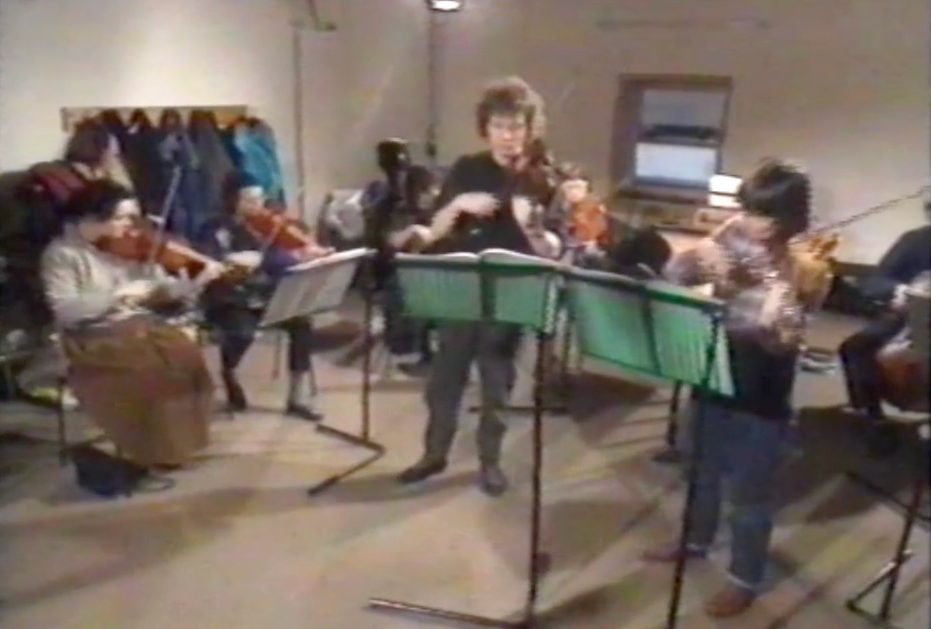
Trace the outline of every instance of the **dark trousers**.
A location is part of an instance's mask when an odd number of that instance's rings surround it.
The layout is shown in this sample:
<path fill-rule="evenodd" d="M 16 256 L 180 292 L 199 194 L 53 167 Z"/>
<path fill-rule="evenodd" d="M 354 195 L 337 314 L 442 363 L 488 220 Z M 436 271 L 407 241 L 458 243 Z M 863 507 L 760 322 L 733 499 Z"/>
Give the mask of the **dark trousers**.
<path fill-rule="evenodd" d="M 434 357 L 425 395 L 430 414 L 425 435 L 425 457 L 434 460 L 446 458 L 455 436 L 462 397 L 473 361 L 477 361 L 481 380 L 482 409 L 477 437 L 479 456 L 483 463 L 497 463 L 506 426 L 498 415 L 506 402 L 515 377 L 514 361 L 520 338 L 520 330 L 516 325 L 469 323 L 446 323 L 438 325 L 439 349 Z"/>
<path fill-rule="evenodd" d="M 902 330 L 905 324 L 904 316 L 894 314 L 886 314 L 868 325 L 863 329 L 844 340 L 839 349 L 840 356 L 844 371 L 850 404 L 855 408 L 867 412 L 871 417 L 882 418 L 880 375 L 876 358 L 879 351 Z"/>
<path fill-rule="evenodd" d="M 392 274 L 384 280 L 381 298 L 383 312 L 385 323 L 385 343 L 391 355 L 399 355 L 415 353 L 420 353 L 423 359 L 429 359 L 428 327 L 424 321 L 412 319 L 405 316 L 402 293 L 396 275 Z"/>
<path fill-rule="evenodd" d="M 226 306 L 215 309 L 208 313 L 208 321 L 220 331 L 220 346 L 222 367 L 226 371 L 232 371 L 236 369 L 254 340 L 261 317 L 261 311 L 235 306 Z M 309 371 L 310 367 L 312 344 L 312 331 L 309 321 L 305 318 L 297 318 L 279 325 L 288 334 L 288 371 L 301 373 Z"/>

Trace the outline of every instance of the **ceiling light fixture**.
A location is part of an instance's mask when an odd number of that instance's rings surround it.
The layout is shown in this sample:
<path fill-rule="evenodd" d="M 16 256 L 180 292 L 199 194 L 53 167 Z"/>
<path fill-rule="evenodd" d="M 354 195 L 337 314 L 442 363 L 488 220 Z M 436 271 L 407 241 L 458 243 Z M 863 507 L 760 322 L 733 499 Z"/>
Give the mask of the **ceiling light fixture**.
<path fill-rule="evenodd" d="M 459 11 L 463 8 L 464 0 L 427 0 L 427 5 L 430 10 L 441 12 L 454 12 Z"/>

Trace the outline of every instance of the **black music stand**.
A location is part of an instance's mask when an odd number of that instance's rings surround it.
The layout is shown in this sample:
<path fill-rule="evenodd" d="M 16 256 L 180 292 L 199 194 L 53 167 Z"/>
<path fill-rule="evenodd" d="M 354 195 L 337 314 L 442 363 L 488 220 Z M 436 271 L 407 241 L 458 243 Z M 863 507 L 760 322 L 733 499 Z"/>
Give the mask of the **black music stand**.
<path fill-rule="evenodd" d="M 890 619 L 893 599 L 896 591 L 902 567 L 915 554 L 908 547 L 913 529 L 919 517 L 919 513 L 928 481 L 928 470 L 920 454 L 915 457 L 917 461 L 913 488 L 905 514 L 901 534 L 892 558 L 862 589 L 846 601 L 847 609 L 883 626 L 891 626 Z M 861 601 L 883 583 L 886 585 L 878 613 L 867 611 L 861 605 Z"/>
<path fill-rule="evenodd" d="M 524 610 L 521 618 L 514 620 L 500 619 L 387 599 L 371 598 L 368 607 L 378 610 L 397 611 L 480 626 L 522 629 L 535 627 L 539 580 L 548 559 L 540 550 L 542 471 L 542 416 L 543 346 L 552 331 L 557 290 L 558 265 L 545 260 L 514 254 L 512 260 L 509 252 L 486 252 L 482 254 L 454 254 L 447 256 L 397 256 L 396 265 L 408 315 L 438 320 L 474 321 L 517 324 L 535 330 L 538 350 L 535 368 L 533 419 L 533 459 L 531 501 L 528 586 Z"/>
<path fill-rule="evenodd" d="M 261 326 L 268 327 L 297 317 L 308 317 L 335 309 L 343 303 L 347 291 L 357 270 L 362 266 L 364 277 L 369 277 L 372 253 L 369 249 L 360 248 L 334 254 L 311 262 L 299 264 L 289 268 L 287 274 L 279 280 L 276 290 L 265 311 Z M 312 497 L 318 495 L 347 477 L 365 468 L 384 456 L 386 447 L 370 439 L 370 353 L 369 342 L 364 356 L 361 395 L 361 427 L 358 435 L 349 433 L 323 423 L 317 424 L 316 429 L 320 433 L 369 450 L 371 454 L 361 462 L 308 488 L 308 495 Z M 364 290 L 364 332 L 369 339 L 372 308 L 372 290 Z"/>
<path fill-rule="evenodd" d="M 902 567 L 914 554 L 908 547 L 912 532 L 917 520 L 928 520 L 920 511 L 929 480 L 927 465 L 920 452 L 916 454 L 914 483 L 910 499 L 905 507 L 903 526 L 894 554 L 890 560 L 871 581 L 846 602 L 847 609 L 884 626 L 891 626 L 890 619 L 892 605 Z M 931 322 L 931 298 L 928 294 L 909 290 L 908 299 L 908 327 L 913 346 L 919 357 L 927 361 L 931 350 L 931 341 L 929 341 L 929 322 Z M 885 581 L 886 586 L 878 613 L 866 611 L 859 603 Z M 922 428 L 931 433 L 931 418 L 925 418 L 916 431 L 919 441 L 922 437 Z M 855 478 L 861 484 L 869 486 L 863 479 Z M 882 494 L 886 494 L 882 490 L 878 490 Z M 931 438 L 930 434 L 925 437 Z"/>

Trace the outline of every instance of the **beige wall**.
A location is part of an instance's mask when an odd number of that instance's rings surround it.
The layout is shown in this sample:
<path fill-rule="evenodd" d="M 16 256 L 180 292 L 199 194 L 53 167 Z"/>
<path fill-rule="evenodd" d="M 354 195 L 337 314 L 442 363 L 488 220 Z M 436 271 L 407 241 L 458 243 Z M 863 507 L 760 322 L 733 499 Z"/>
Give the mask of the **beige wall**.
<path fill-rule="evenodd" d="M 321 17 L 339 24 L 335 32 L 317 32 L 310 23 L 305 0 L 1 0 L 0 5 L 0 169 L 11 169 L 60 155 L 65 138 L 58 111 L 64 106 L 145 106 L 247 104 L 275 128 L 290 198 L 294 199 L 298 184 L 295 99 L 294 22 L 299 21 L 304 64 L 302 81 L 306 207 L 310 216 L 331 187 L 357 184 L 376 175 L 372 145 L 381 137 L 397 135 L 422 141 L 426 122 L 426 12 L 420 0 L 354 0 L 321 3 Z"/>
<path fill-rule="evenodd" d="M 550 104 L 550 140 L 559 155 L 588 164 L 605 191 L 614 177 L 608 172 L 613 111 L 619 73 L 709 74 L 733 77 L 734 84 L 723 167 L 727 171 L 746 173 L 762 156 L 775 155 L 797 159 L 809 169 L 815 182 L 815 209 L 819 218 L 830 222 L 901 194 L 910 193 L 929 182 L 929 146 L 931 111 L 931 4 L 925 0 L 809 0 L 796 2 L 752 0 L 705 0 L 701 2 L 613 0 L 498 2 L 494 0 L 472 0 L 462 20 L 449 28 L 450 48 L 469 53 L 464 67 L 448 57 L 445 73 L 465 89 L 455 103 L 448 103 L 447 149 L 467 144 L 469 128 L 453 127 L 453 117 L 467 118 L 467 102 L 479 77 L 517 70 L 541 90 Z M 841 258 L 872 263 L 900 232 L 923 222 L 919 201 L 909 202 L 893 213 L 862 222 L 844 232 Z M 483 32 L 474 48 L 475 30 Z M 502 60 L 497 72 L 494 59 Z"/>
<path fill-rule="evenodd" d="M 418 159 L 422 156 L 427 120 L 427 42 L 426 35 L 427 13 L 421 0 L 351 0 L 339 2 L 327 1 L 319 3 L 321 15 L 337 24 L 337 30 L 329 33 L 305 32 L 303 38 L 306 79 L 304 88 L 305 110 L 305 151 L 307 158 L 308 186 L 317 201 L 332 187 L 360 185 L 378 174 L 373 146 L 379 139 L 395 136 L 409 140 Z"/>
<path fill-rule="evenodd" d="M 4 0 L 0 20 L 0 168 L 14 168 L 59 155 L 65 138 L 58 113 L 63 106 L 140 106 L 247 104 L 269 119 L 278 133 L 284 167 L 292 183 L 294 178 L 293 88 L 288 4 L 273 1 L 233 0 Z"/>
<path fill-rule="evenodd" d="M 603 191 L 608 188 L 611 127 L 619 73 L 714 74 L 734 78 L 724 165 L 725 170 L 744 173 L 764 154 L 796 158 L 809 168 L 816 182 L 815 206 L 820 217 L 830 221 L 918 187 L 929 180 L 929 76 L 931 72 L 931 5 L 927 0 L 705 0 L 696 3 L 673 0 L 468 0 L 467 11 L 437 19 L 441 162 L 477 146 L 470 109 L 481 84 L 492 76 L 521 73 L 540 89 L 550 104 L 551 141 L 560 157 L 585 163 L 596 175 Z M 296 171 L 291 18 L 304 0 L 2 0 L 0 22 L 0 167 L 9 168 L 52 156 L 62 145 L 57 109 L 63 105 L 250 104 L 277 129 L 289 187 L 294 190 Z M 328 188 L 358 185 L 375 173 L 372 144 L 393 134 L 409 138 L 420 156 L 427 123 L 427 17 L 422 0 L 318 0 L 322 16 L 338 24 L 334 32 L 302 31 L 305 158 L 308 206 L 313 210 Z M 842 258 L 872 262 L 899 232 L 922 221 L 918 202 L 892 214 L 861 223 L 847 231 Z"/>

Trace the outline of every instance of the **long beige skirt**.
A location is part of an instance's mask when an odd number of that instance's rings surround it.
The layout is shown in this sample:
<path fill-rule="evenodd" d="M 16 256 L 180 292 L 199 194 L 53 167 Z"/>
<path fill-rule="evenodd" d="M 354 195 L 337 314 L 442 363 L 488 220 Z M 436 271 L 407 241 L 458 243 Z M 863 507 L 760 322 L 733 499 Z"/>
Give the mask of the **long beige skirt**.
<path fill-rule="evenodd" d="M 82 406 L 126 457 L 142 465 L 182 465 L 197 451 L 208 444 L 208 423 L 213 403 L 213 386 L 199 346 L 179 329 L 150 318 L 139 317 L 88 330 L 63 334 L 63 347 L 69 362 L 69 382 Z"/>

